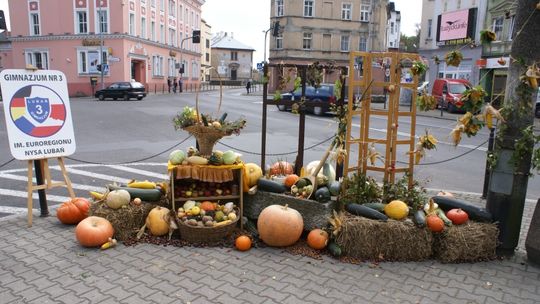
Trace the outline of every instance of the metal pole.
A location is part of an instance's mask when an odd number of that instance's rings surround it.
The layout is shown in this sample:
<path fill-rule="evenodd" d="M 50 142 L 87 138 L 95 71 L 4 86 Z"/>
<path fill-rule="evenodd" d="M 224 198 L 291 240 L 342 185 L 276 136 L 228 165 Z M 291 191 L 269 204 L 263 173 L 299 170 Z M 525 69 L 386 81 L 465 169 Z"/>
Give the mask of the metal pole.
<path fill-rule="evenodd" d="M 264 60 L 262 61 L 266 62 L 266 48 L 267 36 L 268 32 L 272 29 L 271 28 L 265 31 L 264 46 Z"/>
<path fill-rule="evenodd" d="M 487 159 L 486 162 L 485 172 L 483 190 L 481 198 L 484 199 L 487 197 L 488 188 L 490 179 L 490 174 L 491 170 L 489 167 L 489 159 Z M 488 148 L 487 152 L 488 154 L 493 151 L 495 139 L 495 128 L 491 128 L 490 131 L 489 139 L 488 144 Z"/>
<path fill-rule="evenodd" d="M 47 217 L 49 214 L 46 195 L 45 189 L 39 189 L 38 191 L 38 195 L 39 197 L 41 217 Z M 34 160 L 34 164 L 36 179 L 36 183 L 38 186 L 44 184 L 42 168 L 42 160 Z"/>
<path fill-rule="evenodd" d="M 104 77 L 103 56 L 103 46 L 104 42 L 103 39 L 102 18 L 102 12 L 101 1 L 98 0 L 98 10 L 99 14 L 98 21 L 99 30 L 100 44 L 100 55 L 99 53 L 100 58 L 101 72 L 100 70 L 101 82 L 101 89 L 104 89 Z"/>

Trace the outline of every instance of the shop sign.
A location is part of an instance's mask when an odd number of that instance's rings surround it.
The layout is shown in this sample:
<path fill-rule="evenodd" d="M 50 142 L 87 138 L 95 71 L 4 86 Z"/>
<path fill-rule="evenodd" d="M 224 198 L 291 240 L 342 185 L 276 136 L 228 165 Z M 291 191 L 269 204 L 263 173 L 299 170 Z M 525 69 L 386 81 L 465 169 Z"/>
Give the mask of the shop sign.
<path fill-rule="evenodd" d="M 111 62 L 120 62 L 120 58 L 119 57 L 109 56 L 108 57 L 108 61 Z"/>
<path fill-rule="evenodd" d="M 473 39 L 477 12 L 477 8 L 472 8 L 470 9 L 461 10 L 445 13 L 438 16 L 437 27 L 437 35 L 436 37 L 437 45 L 453 45 L 470 43 Z"/>
<path fill-rule="evenodd" d="M 101 40 L 99 39 L 89 39 L 87 38 L 82 40 L 82 45 L 85 46 L 100 46 L 101 44 Z"/>
<path fill-rule="evenodd" d="M 68 156 L 74 153 L 76 148 L 70 105 L 65 74 L 60 71 L 50 70 L 42 70 L 34 71 L 19 69 L 5 69 L 0 74 L 0 84 L 2 91 L 3 104 L 9 144 L 11 153 L 17 160 L 30 160 Z"/>
<path fill-rule="evenodd" d="M 508 68 L 509 66 L 510 58 L 508 57 L 503 57 L 499 58 L 488 58 L 486 61 L 486 68 L 491 69 L 504 68 Z"/>

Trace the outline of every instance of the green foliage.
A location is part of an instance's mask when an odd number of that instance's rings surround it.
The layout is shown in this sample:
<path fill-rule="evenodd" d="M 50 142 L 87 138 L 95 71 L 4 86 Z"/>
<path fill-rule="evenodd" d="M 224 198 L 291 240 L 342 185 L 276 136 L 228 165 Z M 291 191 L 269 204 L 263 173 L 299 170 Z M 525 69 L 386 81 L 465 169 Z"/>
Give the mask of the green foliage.
<path fill-rule="evenodd" d="M 394 183 L 385 182 L 382 189 L 383 190 L 382 201 L 384 203 L 388 203 L 394 200 L 400 200 L 404 202 L 409 206 L 415 210 L 421 209 L 427 201 L 427 194 L 425 189 L 420 185 L 418 181 L 413 181 L 412 187 L 409 189 L 408 185 L 409 179 L 409 175 L 405 175 Z"/>
<path fill-rule="evenodd" d="M 514 147 L 514 151 L 511 158 L 511 161 L 515 167 L 518 167 L 521 162 L 525 160 L 528 155 L 532 155 L 532 159 L 531 168 L 536 169 L 540 168 L 540 147 L 535 149 L 536 144 L 540 143 L 540 135 L 535 135 L 533 129 L 532 125 L 522 130 L 522 136 L 518 138 L 515 142 Z"/>
<path fill-rule="evenodd" d="M 342 184 L 342 190 L 338 199 L 342 202 L 349 203 L 356 203 L 361 204 L 373 202 L 379 202 L 382 197 L 382 189 L 373 178 L 359 173 L 355 173 L 350 176 L 344 178 Z"/>

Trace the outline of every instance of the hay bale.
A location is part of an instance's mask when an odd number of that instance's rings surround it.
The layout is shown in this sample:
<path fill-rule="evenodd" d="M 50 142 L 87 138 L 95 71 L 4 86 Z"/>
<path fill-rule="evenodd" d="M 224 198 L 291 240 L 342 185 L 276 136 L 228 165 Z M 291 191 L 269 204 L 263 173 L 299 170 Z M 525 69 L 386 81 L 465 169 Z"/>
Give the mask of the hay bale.
<path fill-rule="evenodd" d="M 138 206 L 131 203 L 127 205 L 127 208 L 113 209 L 109 208 L 104 202 L 97 202 L 92 204 L 89 211 L 89 216 L 97 216 L 102 217 L 110 221 L 114 229 L 114 235 L 117 240 L 122 241 L 135 236 L 140 228 L 144 225 L 145 220 L 151 209 L 157 206 L 156 205 L 144 202 Z"/>
<path fill-rule="evenodd" d="M 471 262 L 489 260 L 496 258 L 496 249 L 498 242 L 498 236 L 499 230 L 495 224 L 474 222 L 470 221 L 462 225 L 449 227 L 435 237 L 434 248 L 435 257 L 444 263 L 467 262 Z"/>
<path fill-rule="evenodd" d="M 426 228 L 419 228 L 409 221 L 401 221 L 389 220 L 385 222 L 373 220 L 358 216 L 344 216 L 342 220 L 341 230 L 336 239 L 336 243 L 340 245 L 346 255 L 355 258 L 373 260 L 400 261 L 418 261 L 425 260 L 431 257 L 433 237 L 430 231 Z"/>

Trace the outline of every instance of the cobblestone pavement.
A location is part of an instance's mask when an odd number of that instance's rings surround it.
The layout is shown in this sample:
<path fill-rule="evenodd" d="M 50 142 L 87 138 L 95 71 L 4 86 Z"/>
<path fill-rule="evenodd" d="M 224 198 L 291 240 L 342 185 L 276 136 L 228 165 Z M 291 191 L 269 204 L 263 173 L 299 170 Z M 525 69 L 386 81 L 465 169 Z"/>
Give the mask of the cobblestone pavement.
<path fill-rule="evenodd" d="M 471 264 L 443 264 L 437 261 L 398 263 L 387 262 L 378 264 L 363 262 L 358 265 L 339 262 L 329 257 L 317 260 L 308 257 L 292 255 L 280 249 L 268 248 L 255 248 L 247 252 L 239 252 L 230 248 L 212 248 L 178 247 L 141 244 L 131 247 L 120 246 L 104 251 L 79 247 L 74 236 L 74 226 L 63 226 L 54 216 L 41 218 L 36 215 L 34 225 L 28 229 L 24 215 L 0 221 L 0 303 L 303 303 L 538 303 L 540 299 L 540 267 L 529 265 L 522 248 L 511 258 Z M 529 221 L 535 204 L 527 202 L 525 222 Z"/>

